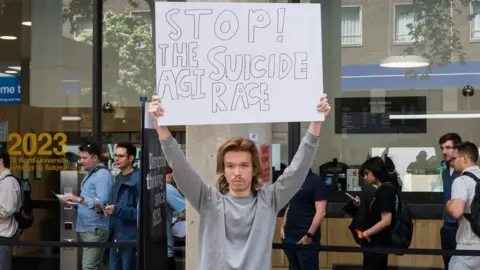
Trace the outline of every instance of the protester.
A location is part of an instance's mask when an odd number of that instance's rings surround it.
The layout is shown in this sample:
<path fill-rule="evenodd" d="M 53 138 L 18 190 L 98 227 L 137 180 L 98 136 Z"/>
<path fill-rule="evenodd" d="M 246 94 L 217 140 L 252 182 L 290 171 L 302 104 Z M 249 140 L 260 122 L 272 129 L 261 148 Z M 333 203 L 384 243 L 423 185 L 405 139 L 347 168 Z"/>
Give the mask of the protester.
<path fill-rule="evenodd" d="M 301 187 L 314 160 L 317 150 L 322 122 L 311 122 L 307 133 L 302 140 L 298 149 L 290 165 L 274 184 L 260 188 L 258 179 L 261 175 L 261 170 L 258 150 L 253 141 L 243 137 L 230 139 L 219 148 L 217 154 L 217 166 L 216 170 L 219 175 L 217 188 L 207 185 L 186 159 L 178 143 L 172 136 L 166 126 L 158 125 L 158 118 L 164 115 L 165 111 L 158 96 L 154 96 L 149 106 L 149 113 L 158 133 L 164 155 L 174 174 L 176 183 L 192 206 L 200 215 L 198 242 L 197 270 L 226 269 L 271 269 L 271 253 L 273 236 L 278 213 Z M 316 110 L 327 116 L 331 109 L 324 94 Z M 293 108 L 284 108 L 288 110 Z"/>

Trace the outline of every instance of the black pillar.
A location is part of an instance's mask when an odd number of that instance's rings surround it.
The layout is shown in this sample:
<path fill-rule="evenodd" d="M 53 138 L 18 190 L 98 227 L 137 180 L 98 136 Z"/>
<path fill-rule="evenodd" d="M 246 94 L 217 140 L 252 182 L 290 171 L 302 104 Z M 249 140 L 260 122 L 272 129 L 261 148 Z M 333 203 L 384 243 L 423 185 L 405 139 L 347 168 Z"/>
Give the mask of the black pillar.
<path fill-rule="evenodd" d="M 300 139 L 301 127 L 301 123 L 299 122 L 290 122 L 292 123 L 288 123 L 288 141 L 287 139 L 288 145 L 288 158 L 289 164 L 290 164 L 299 146 L 301 138 Z M 300 0 L 290 0 L 287 2 L 294 3 L 300 3 Z"/>
<path fill-rule="evenodd" d="M 299 146 L 301 138 L 300 136 L 301 130 L 301 123 L 299 122 L 292 122 L 288 123 L 288 141 L 287 139 L 288 145 L 288 158 L 289 164 L 290 164 Z"/>
<path fill-rule="evenodd" d="M 103 30 L 103 0 L 93 0 L 93 51 L 92 84 L 92 139 L 101 144 L 102 134 L 102 64 Z"/>

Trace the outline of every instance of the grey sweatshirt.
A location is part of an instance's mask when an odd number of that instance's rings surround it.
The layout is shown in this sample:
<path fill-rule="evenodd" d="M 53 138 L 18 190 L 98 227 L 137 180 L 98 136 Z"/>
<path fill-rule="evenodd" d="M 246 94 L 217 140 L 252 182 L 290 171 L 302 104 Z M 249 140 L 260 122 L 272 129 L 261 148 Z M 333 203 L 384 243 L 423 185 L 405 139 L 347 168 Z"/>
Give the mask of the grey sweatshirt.
<path fill-rule="evenodd" d="M 13 177 L 10 176 L 6 177 L 7 175 L 11 174 L 11 170 L 7 169 L 2 173 L 0 175 L 0 237 L 10 238 L 17 232 L 18 224 L 14 217 L 15 212 L 19 210 L 21 206 L 21 190 L 17 180 Z"/>
<path fill-rule="evenodd" d="M 272 242 L 278 213 L 289 201 L 301 187 L 312 164 L 317 151 L 319 138 L 307 133 L 302 140 L 297 152 L 290 165 L 273 185 L 259 189 L 256 196 L 234 197 L 229 194 L 223 195 L 217 191 L 215 187 L 207 185 L 186 159 L 176 140 L 170 135 L 167 140 L 161 140 L 162 149 L 167 161 L 175 175 L 175 180 L 178 186 L 192 206 L 200 215 L 198 234 L 197 259 L 197 270 L 271 270 L 271 262 Z"/>

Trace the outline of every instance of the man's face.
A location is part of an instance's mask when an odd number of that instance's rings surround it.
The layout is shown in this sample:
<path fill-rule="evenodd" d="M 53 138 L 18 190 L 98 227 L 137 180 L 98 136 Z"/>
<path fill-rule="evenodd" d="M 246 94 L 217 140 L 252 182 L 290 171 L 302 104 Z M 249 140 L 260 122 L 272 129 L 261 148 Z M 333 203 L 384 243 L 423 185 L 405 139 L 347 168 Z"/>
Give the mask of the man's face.
<path fill-rule="evenodd" d="M 252 157 L 249 152 L 241 151 L 230 151 L 225 154 L 224 161 L 225 170 L 224 174 L 229 185 L 230 189 L 236 192 L 243 192 L 250 189 L 252 184 L 252 172 L 253 174 Z"/>
<path fill-rule="evenodd" d="M 173 183 L 173 173 L 167 173 L 166 176 L 166 183 L 171 184 Z"/>
<path fill-rule="evenodd" d="M 453 142 L 450 140 L 447 141 L 441 145 L 440 146 L 442 152 L 443 158 L 446 161 L 450 161 L 450 159 L 454 156 L 456 151 L 455 150 L 453 147 Z"/>
<path fill-rule="evenodd" d="M 117 147 L 115 151 L 114 157 L 115 157 L 114 161 L 117 168 L 119 169 L 123 169 L 129 166 L 133 160 L 133 156 L 129 156 L 127 152 L 127 149 L 122 147 Z"/>
<path fill-rule="evenodd" d="M 81 151 L 80 154 L 80 161 L 83 166 L 86 170 L 92 169 L 98 162 L 98 158 L 96 155 L 92 155 L 90 154 L 86 151 Z"/>
<path fill-rule="evenodd" d="M 451 157 L 451 160 L 450 165 L 453 167 L 454 171 L 459 172 L 463 172 L 463 171 L 465 168 L 466 159 L 464 157 L 460 156 L 456 153 L 453 154 L 455 155 Z"/>

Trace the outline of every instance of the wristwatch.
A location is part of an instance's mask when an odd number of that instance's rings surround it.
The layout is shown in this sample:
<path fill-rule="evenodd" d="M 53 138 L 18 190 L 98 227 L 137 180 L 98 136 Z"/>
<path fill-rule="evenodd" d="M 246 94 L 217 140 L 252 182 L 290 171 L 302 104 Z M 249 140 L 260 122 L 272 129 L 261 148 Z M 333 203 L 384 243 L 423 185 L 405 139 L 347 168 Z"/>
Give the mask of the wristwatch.
<path fill-rule="evenodd" d="M 313 239 L 313 235 L 311 233 L 307 233 L 306 236 L 311 239 L 312 237 Z"/>

